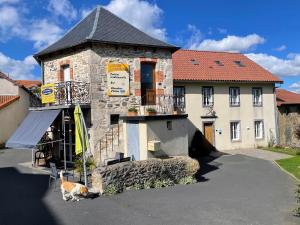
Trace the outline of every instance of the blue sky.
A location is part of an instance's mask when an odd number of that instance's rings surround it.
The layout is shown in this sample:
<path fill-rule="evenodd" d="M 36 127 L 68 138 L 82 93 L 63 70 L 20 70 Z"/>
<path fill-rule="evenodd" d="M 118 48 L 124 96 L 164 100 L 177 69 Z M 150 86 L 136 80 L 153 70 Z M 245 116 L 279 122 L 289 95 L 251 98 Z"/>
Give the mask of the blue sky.
<path fill-rule="evenodd" d="M 17 79 L 40 79 L 40 68 L 32 57 L 32 55 L 52 43 L 60 37 L 97 5 L 101 5 L 145 32 L 153 36 L 184 48 L 200 50 L 206 50 L 240 52 L 244 54 L 285 81 L 282 87 L 300 93 L 300 1 L 294 0 L 253 0 L 249 1 L 243 0 L 200 0 L 190 0 L 186 1 L 180 0 L 165 1 L 140 0 L 37 0 L 0 0 L 0 70 Z"/>

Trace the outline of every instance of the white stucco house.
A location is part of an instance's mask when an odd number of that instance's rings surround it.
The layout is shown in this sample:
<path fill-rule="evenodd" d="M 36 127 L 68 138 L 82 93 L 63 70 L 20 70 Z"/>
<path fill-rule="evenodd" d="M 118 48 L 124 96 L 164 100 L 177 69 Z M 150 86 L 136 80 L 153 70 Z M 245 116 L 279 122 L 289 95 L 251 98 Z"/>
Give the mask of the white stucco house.
<path fill-rule="evenodd" d="M 27 114 L 30 106 L 34 103 L 38 103 L 39 100 L 23 85 L 24 81 L 20 82 L 14 80 L 10 78 L 6 75 L 0 71 L 0 122 L 1 120 L 0 127 L 0 145 L 3 145 L 23 120 Z M 27 84 L 32 83 L 35 85 L 38 85 L 38 81 L 26 81 Z"/>
<path fill-rule="evenodd" d="M 189 138 L 191 142 L 196 129 L 200 130 L 207 141 L 218 150 L 225 150 L 243 148 L 253 148 L 259 146 L 266 146 L 270 142 L 276 142 L 278 132 L 276 122 L 276 98 L 275 93 L 276 83 L 283 83 L 281 80 L 252 61 L 242 54 L 235 53 L 203 51 L 179 50 L 173 54 L 174 99 L 175 99 L 174 107 L 188 114 L 188 118 L 190 122 L 189 129 Z"/>

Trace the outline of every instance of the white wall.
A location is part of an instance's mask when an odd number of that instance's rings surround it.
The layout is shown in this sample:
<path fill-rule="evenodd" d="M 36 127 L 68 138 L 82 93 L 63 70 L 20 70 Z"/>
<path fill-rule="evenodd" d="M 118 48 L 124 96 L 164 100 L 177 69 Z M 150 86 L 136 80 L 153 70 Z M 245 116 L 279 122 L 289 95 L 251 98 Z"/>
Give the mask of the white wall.
<path fill-rule="evenodd" d="M 11 82 L 5 79 L 1 78 L 0 79 L 0 95 L 18 95 L 19 89 L 19 87 Z"/>
<path fill-rule="evenodd" d="M 28 113 L 28 109 L 30 105 L 30 98 L 28 93 L 23 90 L 23 89 L 18 87 L 18 91 L 17 95 L 21 96 L 18 100 L 0 110 L 0 143 L 2 143 L 6 142 L 9 137 L 10 137 L 20 124 L 26 116 Z M 3 87 L 1 86 L 0 90 Z"/>
<path fill-rule="evenodd" d="M 186 110 L 190 122 L 189 131 L 189 139 L 191 142 L 195 129 L 197 128 L 203 131 L 203 122 L 208 121 L 214 122 L 214 127 L 215 147 L 219 150 L 246 148 L 251 148 L 259 146 L 266 146 L 270 137 L 270 129 L 276 138 L 275 111 L 275 96 L 273 92 L 274 84 L 243 84 L 234 83 L 230 84 L 218 83 L 180 83 L 176 82 L 173 86 L 185 86 Z M 214 86 L 214 110 L 216 113 L 217 118 L 213 119 L 204 119 L 200 117 L 207 115 L 207 108 L 202 108 L 202 86 Z M 235 121 L 239 120 L 241 124 L 241 140 L 237 142 L 232 142 L 230 134 L 230 121 Z M 240 87 L 240 107 L 230 107 L 229 100 L 229 87 Z M 262 87 L 263 95 L 263 107 L 254 107 L 252 101 L 252 87 Z M 255 139 L 254 128 L 254 120 L 264 120 L 264 138 L 260 140 Z M 220 134 L 215 130 L 221 129 L 222 133 Z"/>

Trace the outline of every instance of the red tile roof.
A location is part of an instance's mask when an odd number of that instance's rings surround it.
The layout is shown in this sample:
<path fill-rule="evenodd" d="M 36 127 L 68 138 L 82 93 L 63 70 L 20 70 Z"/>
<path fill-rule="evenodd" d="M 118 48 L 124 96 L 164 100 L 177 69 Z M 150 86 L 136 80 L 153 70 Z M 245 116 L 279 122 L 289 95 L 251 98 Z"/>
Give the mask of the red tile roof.
<path fill-rule="evenodd" d="M 1 95 L 0 98 L 0 110 L 4 108 L 20 98 L 20 96 L 11 96 Z"/>
<path fill-rule="evenodd" d="M 289 104 L 300 104 L 300 94 L 295 94 L 297 93 L 292 92 L 282 89 L 276 89 L 276 96 L 277 106 L 279 106 Z"/>
<path fill-rule="evenodd" d="M 244 81 L 253 82 L 274 82 L 283 83 L 283 81 L 278 78 L 251 60 L 242 54 L 238 53 L 216 52 L 206 51 L 184 50 L 177 50 L 173 55 L 173 79 L 176 80 L 212 81 L 233 81 L 246 82 Z M 237 63 L 240 62 L 240 65 Z"/>
<path fill-rule="evenodd" d="M 33 87 L 39 87 L 41 86 L 41 82 L 37 80 L 16 80 L 16 81 L 18 84 L 23 86 L 29 89 Z"/>

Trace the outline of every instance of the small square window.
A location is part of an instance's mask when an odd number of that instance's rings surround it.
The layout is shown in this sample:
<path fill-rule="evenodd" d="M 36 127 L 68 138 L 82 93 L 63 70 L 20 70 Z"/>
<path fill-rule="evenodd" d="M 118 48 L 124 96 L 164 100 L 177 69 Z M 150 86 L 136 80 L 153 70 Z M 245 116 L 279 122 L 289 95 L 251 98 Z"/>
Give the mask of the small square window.
<path fill-rule="evenodd" d="M 112 125 L 120 123 L 119 122 L 119 114 L 111 114 L 110 117 L 110 124 Z"/>

